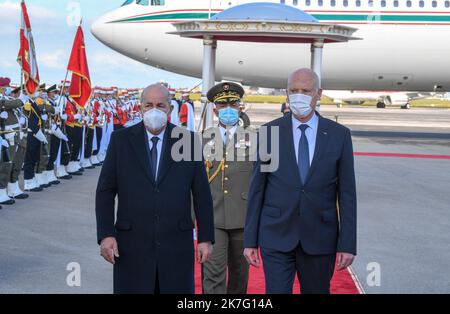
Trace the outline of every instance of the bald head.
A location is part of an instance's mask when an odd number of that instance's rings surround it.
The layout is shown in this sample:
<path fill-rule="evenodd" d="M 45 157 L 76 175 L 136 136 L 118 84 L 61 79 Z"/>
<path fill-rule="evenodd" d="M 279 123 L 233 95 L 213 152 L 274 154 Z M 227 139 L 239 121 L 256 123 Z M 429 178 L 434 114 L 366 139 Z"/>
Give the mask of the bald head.
<path fill-rule="evenodd" d="M 156 83 L 158 84 L 153 84 L 145 88 L 142 93 L 141 98 L 141 103 L 144 104 L 147 99 L 157 97 L 163 99 L 169 104 L 171 99 L 169 90 L 164 86 L 160 84 Z"/>
<path fill-rule="evenodd" d="M 301 116 L 293 111 L 295 117 L 302 122 L 308 121 L 313 115 L 316 108 L 317 104 L 321 97 L 322 91 L 319 86 L 320 86 L 319 77 L 315 72 L 310 69 L 306 68 L 302 68 L 295 71 L 290 75 L 288 79 L 287 92 L 287 96 L 292 99 L 291 95 L 300 94 L 312 97 L 311 100 L 310 106 L 312 109 L 311 113 L 305 117 Z"/>
<path fill-rule="evenodd" d="M 316 93 L 319 89 L 319 78 L 317 74 L 315 72 L 308 68 L 301 68 L 291 73 L 288 79 L 288 91 L 293 86 L 301 85 L 305 87 L 308 87 L 309 90 L 314 90 Z"/>

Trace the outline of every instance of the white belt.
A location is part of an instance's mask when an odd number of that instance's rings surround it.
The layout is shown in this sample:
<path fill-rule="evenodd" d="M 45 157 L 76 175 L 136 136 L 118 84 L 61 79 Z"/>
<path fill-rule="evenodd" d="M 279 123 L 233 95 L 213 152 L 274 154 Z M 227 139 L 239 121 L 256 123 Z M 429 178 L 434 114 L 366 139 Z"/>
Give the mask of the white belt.
<path fill-rule="evenodd" d="M 9 125 L 5 126 L 5 129 L 8 130 L 12 130 L 16 128 L 20 128 L 21 126 L 18 122 L 17 124 L 11 125 Z"/>

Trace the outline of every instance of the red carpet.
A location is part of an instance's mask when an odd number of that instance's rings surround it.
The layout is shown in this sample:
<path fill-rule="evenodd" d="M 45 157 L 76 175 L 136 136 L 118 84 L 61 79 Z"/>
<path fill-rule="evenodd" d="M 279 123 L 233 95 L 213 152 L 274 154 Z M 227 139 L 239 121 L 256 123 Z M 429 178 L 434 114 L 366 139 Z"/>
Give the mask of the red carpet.
<path fill-rule="evenodd" d="M 359 292 L 348 270 L 343 270 L 345 271 L 335 272 L 331 284 L 331 293 L 336 294 L 358 294 Z M 250 272 L 248 288 L 248 294 L 265 294 L 265 289 L 264 274 L 262 266 L 259 268 L 250 267 Z M 195 286 L 196 294 L 201 294 L 201 267 L 199 263 L 195 263 Z M 294 284 L 294 288 L 293 292 L 297 294 L 300 292 L 298 280 L 296 279 Z"/>

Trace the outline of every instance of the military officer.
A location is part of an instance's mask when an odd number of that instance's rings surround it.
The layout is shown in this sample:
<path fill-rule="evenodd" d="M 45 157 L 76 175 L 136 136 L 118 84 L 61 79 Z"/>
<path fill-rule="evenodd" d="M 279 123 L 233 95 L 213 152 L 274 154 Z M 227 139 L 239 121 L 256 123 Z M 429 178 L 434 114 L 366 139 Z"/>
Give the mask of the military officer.
<path fill-rule="evenodd" d="M 243 246 L 244 226 L 246 214 L 246 203 L 251 171 L 253 166 L 251 144 L 256 145 L 256 131 L 249 128 L 245 130 L 239 126 L 240 103 L 245 91 L 240 85 L 233 83 L 222 83 L 213 87 L 207 94 L 208 100 L 216 105 L 214 111 L 219 120 L 218 127 L 205 130 L 203 134 L 203 142 L 206 155 L 205 162 L 214 203 L 215 243 L 211 259 L 203 265 L 202 271 L 203 277 L 203 293 L 208 294 L 246 294 L 247 288 L 249 266 L 243 255 Z M 250 143 L 253 137 L 255 143 Z"/>

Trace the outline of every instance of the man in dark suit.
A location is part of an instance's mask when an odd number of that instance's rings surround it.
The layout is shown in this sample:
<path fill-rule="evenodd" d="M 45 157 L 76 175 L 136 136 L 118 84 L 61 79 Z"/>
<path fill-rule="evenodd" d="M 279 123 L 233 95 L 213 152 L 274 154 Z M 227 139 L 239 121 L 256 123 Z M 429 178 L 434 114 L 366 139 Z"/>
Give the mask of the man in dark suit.
<path fill-rule="evenodd" d="M 191 195 L 192 195 L 198 230 L 197 262 L 203 263 L 210 257 L 214 240 L 213 204 L 203 160 L 189 159 L 175 162 L 171 152 L 178 139 L 173 137 L 175 126 L 167 122 L 171 112 L 169 91 L 160 84 L 148 86 L 143 92 L 141 102 L 144 121 L 132 127 L 116 131 L 112 135 L 97 187 L 96 200 L 97 231 L 102 255 L 106 260 L 114 265 L 114 293 L 171 293 L 190 294 L 194 293 L 194 262 L 193 223 L 191 217 Z M 195 134 L 182 130 L 189 137 L 187 142 L 194 146 Z M 115 199 L 118 195 L 118 210 L 115 218 Z"/>
<path fill-rule="evenodd" d="M 320 100 L 321 92 L 317 75 L 309 69 L 300 69 L 291 74 L 288 83 L 288 95 L 291 114 L 266 124 L 268 137 L 260 138 L 259 143 L 267 140 L 269 153 L 279 156 L 279 167 L 273 172 L 261 172 L 265 159 L 259 156 L 253 171 L 249 193 L 244 242 L 244 254 L 248 262 L 254 266 L 259 266 L 260 262 L 258 252 L 260 246 L 264 268 L 267 293 L 292 293 L 293 282 L 296 273 L 299 279 L 302 293 L 329 293 L 331 280 L 337 258 L 338 270 L 342 270 L 351 265 L 356 254 L 356 193 L 352 142 L 350 130 L 330 120 L 323 118 L 315 111 L 316 103 Z M 272 144 L 268 140 L 276 127 L 279 131 L 279 152 L 270 151 Z"/>

